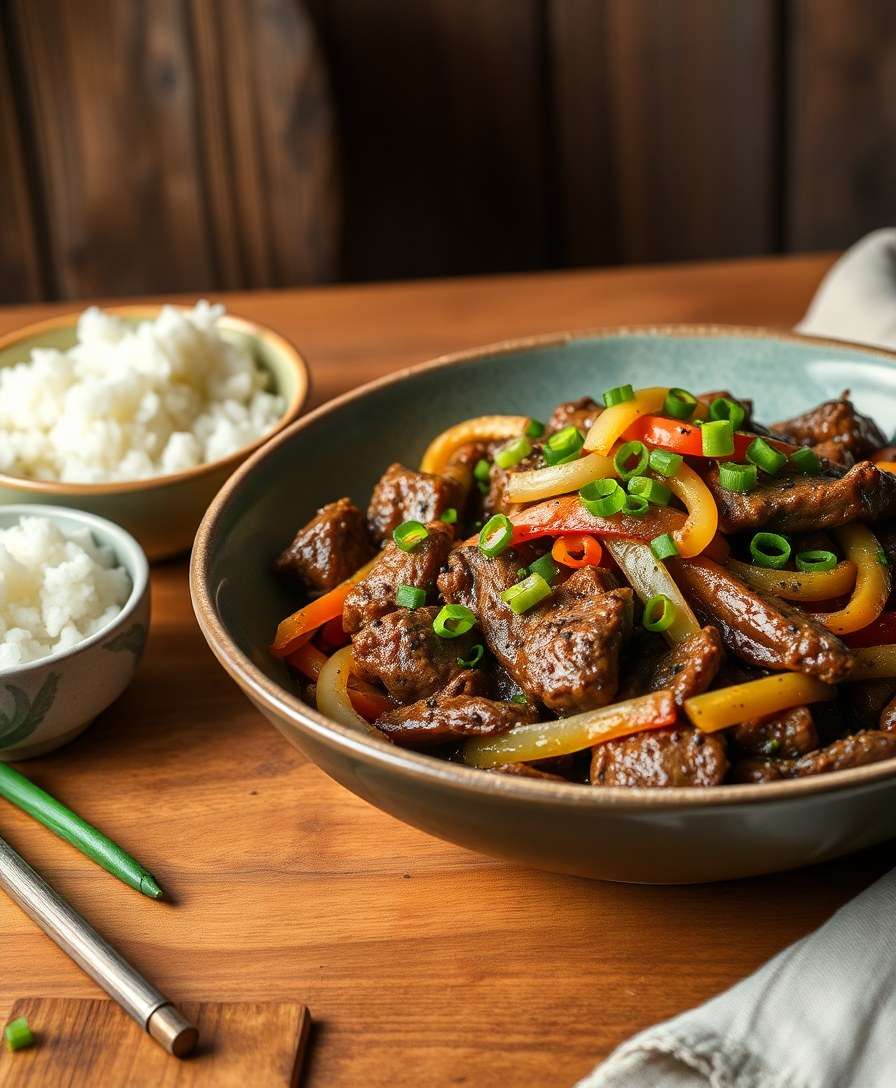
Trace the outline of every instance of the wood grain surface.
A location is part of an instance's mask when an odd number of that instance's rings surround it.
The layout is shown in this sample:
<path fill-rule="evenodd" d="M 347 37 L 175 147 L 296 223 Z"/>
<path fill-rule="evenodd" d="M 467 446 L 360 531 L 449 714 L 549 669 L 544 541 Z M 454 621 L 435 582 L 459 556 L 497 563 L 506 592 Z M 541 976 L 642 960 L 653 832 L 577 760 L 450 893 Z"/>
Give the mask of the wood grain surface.
<path fill-rule="evenodd" d="M 195 1002 L 182 1004 L 181 1012 L 199 1030 L 199 1046 L 186 1060 L 174 1060 L 115 1003 L 107 999 L 25 998 L 15 1002 L 9 1018 L 26 1017 L 35 1037 L 35 1046 L 16 1053 L 0 1052 L 0 1087 L 5 1088 L 113 1088 L 119 1084 L 134 1088 L 196 1088 L 210 1084 L 217 1088 L 299 1088 L 303 1054 L 311 1024 L 305 1005 L 293 1002 Z"/>
<path fill-rule="evenodd" d="M 173 1000 L 294 1000 L 306 1003 L 315 1021 L 307 1073 L 311 1086 L 502 1085 L 506 1088 L 568 1086 L 632 1032 L 711 997 L 808 932 L 893 863 L 891 845 L 805 871 L 727 884 L 674 888 L 602 884 L 526 870 L 437 841 L 373 809 L 333 783 L 285 742 L 247 702 L 215 663 L 193 621 L 183 561 L 153 570 L 153 621 L 147 655 L 130 690 L 81 739 L 53 755 L 21 765 L 23 770 L 133 852 L 173 894 L 174 903 L 152 903 L 103 874 L 54 836 L 5 804 L 0 810 L 0 832 Z M 270 323 L 301 346 L 311 362 L 317 402 L 364 380 L 442 352 L 526 333 L 634 322 L 711 321 L 791 325 L 801 314 L 830 259 L 797 258 L 710 265 L 235 295 L 226 299 L 234 311 Z M 14 1000 L 23 996 L 99 996 L 93 984 L 11 904 L 0 900 L 0 1023 Z M 51 308 L 0 310 L 0 332 Z"/>

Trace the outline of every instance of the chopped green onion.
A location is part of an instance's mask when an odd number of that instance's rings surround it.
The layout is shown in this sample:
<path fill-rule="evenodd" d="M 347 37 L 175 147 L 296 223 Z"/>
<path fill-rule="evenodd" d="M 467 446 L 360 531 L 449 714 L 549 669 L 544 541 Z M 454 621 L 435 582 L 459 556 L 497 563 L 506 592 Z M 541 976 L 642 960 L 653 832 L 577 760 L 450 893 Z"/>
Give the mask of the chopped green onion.
<path fill-rule="evenodd" d="M 660 560 L 664 560 L 678 555 L 678 548 L 670 533 L 664 533 L 651 540 L 650 545 L 651 550 L 655 557 Z"/>
<path fill-rule="evenodd" d="M 692 417 L 697 405 L 697 399 L 692 393 L 680 388 L 670 388 L 664 400 L 663 413 L 674 418 L 682 420 L 688 420 Z"/>
<path fill-rule="evenodd" d="M 513 526 L 508 517 L 500 513 L 492 516 L 481 529 L 478 545 L 481 552 L 488 557 L 494 557 L 500 554 L 510 546 L 513 535 Z"/>
<path fill-rule="evenodd" d="M 779 738 L 772 738 L 762 747 L 762 753 L 769 756 L 773 756 L 778 752 L 781 747 L 781 742 Z"/>
<path fill-rule="evenodd" d="M 629 494 L 643 498 L 652 504 L 662 506 L 668 505 L 672 494 L 669 488 L 660 482 L 645 476 L 634 476 L 629 480 L 627 485 Z"/>
<path fill-rule="evenodd" d="M 473 471 L 474 478 L 480 481 L 489 481 L 491 468 L 489 461 L 483 458 L 478 460 Z"/>
<path fill-rule="evenodd" d="M 476 623 L 476 616 L 470 609 L 464 606 L 455 604 L 448 604 L 443 606 L 433 621 L 433 630 L 441 638 L 452 639 L 467 633 Z"/>
<path fill-rule="evenodd" d="M 518 581 L 521 581 L 527 577 L 529 573 L 528 567 L 522 567 L 518 568 L 516 576 Z"/>
<path fill-rule="evenodd" d="M 755 464 L 751 463 L 721 462 L 719 466 L 719 481 L 722 487 L 726 490 L 745 493 L 754 489 L 758 483 L 758 470 Z"/>
<path fill-rule="evenodd" d="M 658 474 L 668 478 L 674 477 L 678 472 L 683 462 L 683 455 L 667 451 L 654 449 L 649 454 L 649 467 Z"/>
<path fill-rule="evenodd" d="M 528 438 L 539 438 L 545 433 L 545 424 L 537 419 L 530 418 L 526 426 L 524 433 Z"/>
<path fill-rule="evenodd" d="M 519 436 L 503 446 L 494 454 L 494 462 L 502 469 L 508 469 L 519 463 L 532 452 L 532 444 L 526 436 Z"/>
<path fill-rule="evenodd" d="M 523 694 L 519 693 L 512 696 L 510 700 L 512 702 L 519 705 L 527 705 L 527 697 Z"/>
<path fill-rule="evenodd" d="M 614 456 L 614 465 L 621 479 L 628 480 L 630 477 L 643 474 L 648 464 L 649 456 L 646 446 L 637 440 L 627 442 L 620 447 Z"/>
<path fill-rule="evenodd" d="M 661 633 L 667 630 L 674 621 L 677 609 L 675 605 L 669 597 L 661 593 L 653 596 L 645 603 L 642 622 L 645 629 L 652 632 Z"/>
<path fill-rule="evenodd" d="M 786 463 L 787 457 L 769 444 L 765 439 L 758 437 L 749 446 L 746 451 L 747 459 L 769 475 L 775 476 Z"/>
<path fill-rule="evenodd" d="M 499 597 L 517 614 L 522 614 L 551 594 L 551 589 L 544 577 L 537 573 L 532 573 L 525 580 L 516 584 L 501 592 Z"/>
<path fill-rule="evenodd" d="M 734 430 L 738 430 L 746 418 L 746 413 L 742 405 L 733 399 L 725 397 L 721 397 L 712 401 L 709 408 L 709 420 L 726 420 L 730 421 Z"/>
<path fill-rule="evenodd" d="M 410 609 L 415 609 L 421 607 L 425 604 L 427 595 L 426 590 L 421 588 L 407 585 L 400 585 L 396 591 L 395 602 L 398 606 Z"/>
<path fill-rule="evenodd" d="M 791 546 L 788 540 L 782 535 L 768 532 L 760 532 L 755 534 L 750 543 L 750 551 L 755 564 L 764 567 L 774 569 L 782 569 L 789 560 L 791 553 Z"/>
<path fill-rule="evenodd" d="M 22 1016 L 6 1024 L 4 1032 L 5 1043 L 10 1051 L 16 1051 L 33 1045 L 34 1037 L 29 1027 L 27 1019 Z"/>
<path fill-rule="evenodd" d="M 811 549 L 797 553 L 795 557 L 795 565 L 799 571 L 810 572 L 822 572 L 834 569 L 837 565 L 837 557 L 833 552 L 823 549 Z"/>
<path fill-rule="evenodd" d="M 807 447 L 802 447 L 790 456 L 790 460 L 800 473 L 807 475 L 815 475 L 819 474 L 821 467 L 819 459 L 815 452 Z"/>
<path fill-rule="evenodd" d="M 463 668 L 473 668 L 477 667 L 483 657 L 485 651 L 483 644 L 475 644 L 470 652 L 470 657 L 466 660 L 460 657 L 456 659 L 457 665 Z"/>
<path fill-rule="evenodd" d="M 529 573 L 535 573 L 540 574 L 550 585 L 556 577 L 559 571 L 559 567 L 554 561 L 549 553 L 546 553 L 531 564 L 528 569 Z"/>
<path fill-rule="evenodd" d="M 549 437 L 542 451 L 545 460 L 548 465 L 556 465 L 566 463 L 576 458 L 584 442 L 584 437 L 575 426 L 571 425 L 562 429 Z"/>
<path fill-rule="evenodd" d="M 455 524 L 458 519 L 458 513 L 456 508 L 450 507 L 445 510 L 441 515 L 441 520 L 447 524 Z"/>
<path fill-rule="evenodd" d="M 619 512 L 625 505 L 625 493 L 616 480 L 608 478 L 592 481 L 581 488 L 578 493 L 581 503 L 594 517 L 609 517 Z"/>
<path fill-rule="evenodd" d="M 734 451 L 733 427 L 730 420 L 712 420 L 704 423 L 701 428 L 702 452 L 704 456 L 711 457 L 730 456 Z"/>
<path fill-rule="evenodd" d="M 625 499 L 625 503 L 623 507 L 622 512 L 627 515 L 637 517 L 642 517 L 647 514 L 649 507 L 649 503 L 647 499 L 637 495 L 628 494 Z"/>
<path fill-rule="evenodd" d="M 428 537 L 428 530 L 420 521 L 410 520 L 404 522 L 393 530 L 393 539 L 396 545 L 403 551 L 410 552 L 420 543 Z"/>
<path fill-rule="evenodd" d="M 891 565 L 889 557 L 882 547 L 877 547 L 876 557 L 881 565 L 887 567 Z"/>
<path fill-rule="evenodd" d="M 604 407 L 609 408 L 634 399 L 634 392 L 631 384 L 626 384 L 621 386 L 612 388 L 603 393 L 603 397 Z"/>

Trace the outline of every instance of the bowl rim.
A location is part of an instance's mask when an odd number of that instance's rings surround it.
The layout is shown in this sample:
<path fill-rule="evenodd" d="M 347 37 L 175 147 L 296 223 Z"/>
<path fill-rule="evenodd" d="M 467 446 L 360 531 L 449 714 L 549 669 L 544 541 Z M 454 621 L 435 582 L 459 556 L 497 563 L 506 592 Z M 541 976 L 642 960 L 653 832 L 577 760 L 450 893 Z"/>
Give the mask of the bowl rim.
<path fill-rule="evenodd" d="M 304 356 L 292 342 L 268 326 L 227 311 L 220 319 L 220 328 L 258 337 L 278 347 L 290 361 L 297 378 L 296 388 L 285 409 L 272 429 L 227 456 L 177 472 L 133 480 L 84 483 L 41 480 L 0 473 L 0 486 L 12 490 L 46 495 L 49 499 L 56 495 L 77 496 L 118 495 L 172 485 L 211 474 L 235 466 L 297 419 L 307 402 L 311 389 L 310 369 Z M 0 336 L 0 351 L 10 348 L 20 341 L 57 329 L 77 325 L 82 311 L 58 314 L 29 324 Z M 190 312 L 193 307 L 185 303 L 163 302 L 100 306 L 103 312 L 118 316 L 152 320 L 167 306 L 182 312 Z"/>
<path fill-rule="evenodd" d="M 0 505 L 0 517 L 6 515 L 43 517 L 56 522 L 67 520 L 79 522 L 114 552 L 119 565 L 125 566 L 132 583 L 130 594 L 118 613 L 94 633 L 72 646 L 23 664 L 0 670 L 0 684 L 5 684 L 13 678 L 41 670 L 66 659 L 70 659 L 104 639 L 117 627 L 126 623 L 135 612 L 146 595 L 149 587 L 149 562 L 143 549 L 133 535 L 116 523 L 99 515 L 73 508 L 43 504 L 20 503 Z M 131 561 L 130 565 L 124 562 L 122 553 L 127 553 Z"/>
<path fill-rule="evenodd" d="M 367 765 L 397 768 L 421 783 L 442 784 L 477 795 L 576 808 L 654 810 L 675 811 L 795 801 L 808 796 L 849 789 L 881 781 L 896 775 L 896 758 L 830 774 L 768 783 L 723 785 L 709 789 L 698 787 L 594 787 L 491 773 L 399 747 L 330 720 L 271 679 L 236 645 L 217 612 L 210 584 L 212 554 L 221 518 L 245 479 L 294 434 L 314 426 L 317 421 L 372 392 L 426 372 L 445 369 L 476 358 L 495 358 L 584 339 L 644 336 L 663 338 L 746 338 L 859 351 L 896 365 L 896 351 L 835 338 L 811 336 L 775 328 L 714 323 L 664 323 L 610 326 L 507 339 L 471 349 L 448 353 L 372 380 L 329 401 L 298 420 L 246 460 L 224 484 L 208 508 L 197 532 L 190 562 L 190 592 L 199 627 L 220 664 L 254 702 L 330 747 L 348 752 Z"/>

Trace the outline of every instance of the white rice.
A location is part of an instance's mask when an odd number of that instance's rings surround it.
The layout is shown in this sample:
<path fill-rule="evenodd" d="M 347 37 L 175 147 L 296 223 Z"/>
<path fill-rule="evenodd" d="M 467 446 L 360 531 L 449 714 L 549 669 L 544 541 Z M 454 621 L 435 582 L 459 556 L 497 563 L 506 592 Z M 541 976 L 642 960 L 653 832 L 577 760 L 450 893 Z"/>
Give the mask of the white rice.
<path fill-rule="evenodd" d="M 132 480 L 175 473 L 230 455 L 258 439 L 275 425 L 285 409 L 282 399 L 266 390 L 267 376 L 246 350 L 222 338 L 217 326 L 225 308 L 202 301 L 187 313 L 166 306 L 155 320 L 134 326 L 93 306 L 82 313 L 78 322 L 76 346 L 66 351 L 34 349 L 28 362 L 0 369 L 0 472 L 41 480 L 86 483 Z"/>
<path fill-rule="evenodd" d="M 63 532 L 47 518 L 25 516 L 15 526 L 0 531 L 0 670 L 12 668 L 70 648 L 99 630 L 118 615 L 131 593 L 131 581 L 124 568 L 115 564 L 115 557 L 109 548 L 97 546 L 87 529 Z"/>

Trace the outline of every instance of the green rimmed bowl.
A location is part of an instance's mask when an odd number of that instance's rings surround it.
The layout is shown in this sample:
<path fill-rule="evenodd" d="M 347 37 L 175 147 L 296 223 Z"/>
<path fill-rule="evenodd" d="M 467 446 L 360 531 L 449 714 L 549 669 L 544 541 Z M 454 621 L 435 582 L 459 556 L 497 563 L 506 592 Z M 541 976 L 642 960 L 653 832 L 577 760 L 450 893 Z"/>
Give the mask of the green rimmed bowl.
<path fill-rule="evenodd" d="M 135 536 L 151 561 L 182 553 L 191 547 L 197 527 L 211 500 L 234 469 L 256 449 L 298 417 L 306 401 L 310 385 L 307 365 L 298 350 L 279 334 L 259 324 L 226 313 L 218 325 L 225 337 L 245 346 L 270 376 L 272 388 L 282 396 L 287 407 L 273 430 L 229 456 L 180 472 L 141 480 L 91 484 L 39 481 L 0 473 L 0 506 L 10 503 L 47 503 L 84 510 L 118 523 Z M 0 338 L 0 367 L 27 361 L 33 348 L 68 349 L 75 344 L 79 313 L 62 315 L 19 329 Z M 105 312 L 135 324 L 156 318 L 163 306 L 129 305 L 103 308 Z"/>
<path fill-rule="evenodd" d="M 64 530 L 88 529 L 97 543 L 110 548 L 131 579 L 131 592 L 120 612 L 97 632 L 72 647 L 11 669 L 0 669 L 0 761 L 27 759 L 50 751 L 75 738 L 127 688 L 143 653 L 150 620 L 149 569 L 147 559 L 137 541 L 118 525 L 85 512 L 35 504 L 0 506 L 0 530 L 16 524 L 21 516 L 46 517 Z"/>
<path fill-rule="evenodd" d="M 309 414 L 256 454 L 233 476 L 212 504 L 198 532 L 191 565 L 191 592 L 200 627 L 221 664 L 281 733 L 336 780 L 381 809 L 432 834 L 479 851 L 537 867 L 603 879 L 659 883 L 706 881 L 759 874 L 817 862 L 874 844 L 896 834 L 896 760 L 814 778 L 759 785 L 662 789 L 597 788 L 490 774 L 406 750 L 332 722 L 301 701 L 292 675 L 266 650 L 278 621 L 294 606 L 270 572 L 272 560 L 319 505 L 348 494 L 363 506 L 379 474 L 394 459 L 413 466 L 434 434 L 464 418 L 495 412 L 545 417 L 556 403 L 627 382 L 637 386 L 676 385 L 702 390 L 727 388 L 755 400 L 758 419 L 776 420 L 806 408 L 849 387 L 860 409 L 873 415 L 887 431 L 896 425 L 896 354 L 766 330 L 700 326 L 608 329 L 505 343 L 441 359 L 370 384 Z"/>

